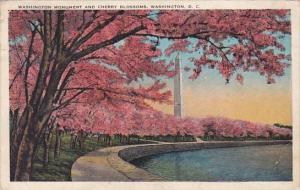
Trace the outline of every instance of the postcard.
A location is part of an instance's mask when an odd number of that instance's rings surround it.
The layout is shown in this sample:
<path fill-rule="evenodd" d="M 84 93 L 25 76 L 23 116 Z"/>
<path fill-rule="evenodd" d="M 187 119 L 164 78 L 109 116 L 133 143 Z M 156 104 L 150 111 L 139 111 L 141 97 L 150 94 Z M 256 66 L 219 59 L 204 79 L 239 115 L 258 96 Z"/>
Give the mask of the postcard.
<path fill-rule="evenodd" d="M 9 190 L 18 189 L 154 189 L 286 189 L 295 190 L 300 188 L 299 162 L 300 150 L 300 58 L 300 1 L 156 1 L 151 2 L 135 1 L 4 1 L 0 3 L 1 45 L 1 113 L 1 189 Z"/>

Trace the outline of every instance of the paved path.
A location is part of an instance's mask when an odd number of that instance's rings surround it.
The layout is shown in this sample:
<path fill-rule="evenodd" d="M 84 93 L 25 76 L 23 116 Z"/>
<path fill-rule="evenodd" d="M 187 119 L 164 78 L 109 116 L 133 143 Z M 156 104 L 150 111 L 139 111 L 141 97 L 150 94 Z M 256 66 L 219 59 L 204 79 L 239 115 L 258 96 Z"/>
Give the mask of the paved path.
<path fill-rule="evenodd" d="M 140 145 L 130 145 L 128 146 L 122 146 L 106 148 L 100 149 L 96 151 L 87 154 L 87 155 L 83 156 L 76 160 L 72 167 L 71 173 L 72 181 L 159 181 L 163 180 L 161 177 L 154 175 L 127 162 L 123 160 L 118 156 L 118 152 L 122 149 L 139 146 Z"/>
<path fill-rule="evenodd" d="M 287 140 L 285 141 L 235 141 L 211 142 L 213 141 L 205 142 L 206 141 L 198 142 L 165 143 L 153 144 L 147 144 L 122 146 L 103 148 L 87 154 L 77 159 L 73 165 L 71 171 L 72 181 L 167 181 L 159 176 L 152 174 L 123 160 L 129 161 L 141 157 L 149 155 L 175 151 L 180 151 L 193 150 L 205 148 L 218 148 L 225 147 L 248 146 L 262 145 L 281 144 L 288 144 L 292 142 Z M 123 156 L 121 159 L 119 155 Z"/>
<path fill-rule="evenodd" d="M 162 144 L 172 144 L 175 142 L 168 142 L 158 141 L 152 140 L 140 139 L 140 141 L 149 142 L 149 143 Z M 179 143 L 179 142 L 178 141 L 178 143 Z"/>

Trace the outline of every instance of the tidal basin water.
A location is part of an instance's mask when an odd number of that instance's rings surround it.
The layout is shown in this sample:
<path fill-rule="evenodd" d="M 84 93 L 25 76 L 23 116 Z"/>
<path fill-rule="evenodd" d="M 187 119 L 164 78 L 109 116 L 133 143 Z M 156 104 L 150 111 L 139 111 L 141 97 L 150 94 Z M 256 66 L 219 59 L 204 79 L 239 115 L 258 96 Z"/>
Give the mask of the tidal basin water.
<path fill-rule="evenodd" d="M 267 146 L 255 146 L 241 147 L 227 148 L 205 149 L 193 151 L 177 152 L 162 154 L 146 157 L 132 161 L 133 164 L 150 172 L 169 180 L 184 181 L 292 181 L 292 145 L 269 145 Z"/>

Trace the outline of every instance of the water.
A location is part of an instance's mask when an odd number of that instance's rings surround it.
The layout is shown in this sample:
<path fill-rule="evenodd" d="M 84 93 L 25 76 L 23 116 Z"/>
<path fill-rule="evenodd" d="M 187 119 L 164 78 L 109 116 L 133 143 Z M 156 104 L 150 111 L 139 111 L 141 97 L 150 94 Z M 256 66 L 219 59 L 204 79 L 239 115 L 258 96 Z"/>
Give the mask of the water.
<path fill-rule="evenodd" d="M 152 173 L 169 180 L 184 181 L 292 181 L 292 145 L 269 145 L 267 146 L 258 146 L 240 147 L 228 148 L 206 149 L 198 150 L 194 151 L 178 152 L 169 153 L 151 156 L 135 160 L 132 163 Z"/>

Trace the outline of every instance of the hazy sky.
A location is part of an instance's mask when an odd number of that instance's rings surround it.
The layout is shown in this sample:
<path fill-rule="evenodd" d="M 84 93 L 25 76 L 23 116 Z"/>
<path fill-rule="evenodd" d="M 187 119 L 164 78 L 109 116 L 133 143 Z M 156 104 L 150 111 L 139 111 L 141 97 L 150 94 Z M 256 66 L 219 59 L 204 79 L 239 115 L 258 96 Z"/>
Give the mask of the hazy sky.
<path fill-rule="evenodd" d="M 240 119 L 271 124 L 275 123 L 292 124 L 291 113 L 291 69 L 288 68 L 284 76 L 275 78 L 276 82 L 275 84 L 267 84 L 265 77 L 261 76 L 257 73 L 243 73 L 244 79 L 244 85 L 241 85 L 235 80 L 230 81 L 230 83 L 225 85 L 225 81 L 218 72 L 217 70 L 208 69 L 204 69 L 201 73 L 199 78 L 193 81 L 188 78 L 191 74 L 183 71 L 183 99 L 184 115 L 187 116 L 199 117 L 212 116 L 222 116 L 230 118 Z M 188 60 L 191 56 L 195 56 L 194 54 L 180 53 L 180 59 L 183 66 L 187 65 L 192 67 L 192 63 Z M 154 107 L 167 113 L 173 113 L 173 105 L 153 104 Z M 286 49 L 285 53 L 289 55 L 291 51 L 290 44 L 290 35 L 280 40 L 284 42 Z M 159 47 L 163 50 L 171 43 L 167 40 L 162 40 Z M 169 89 L 173 90 L 173 79 L 161 79 L 167 82 Z M 176 53 L 175 53 L 169 57 L 161 56 L 168 61 L 175 59 Z"/>

